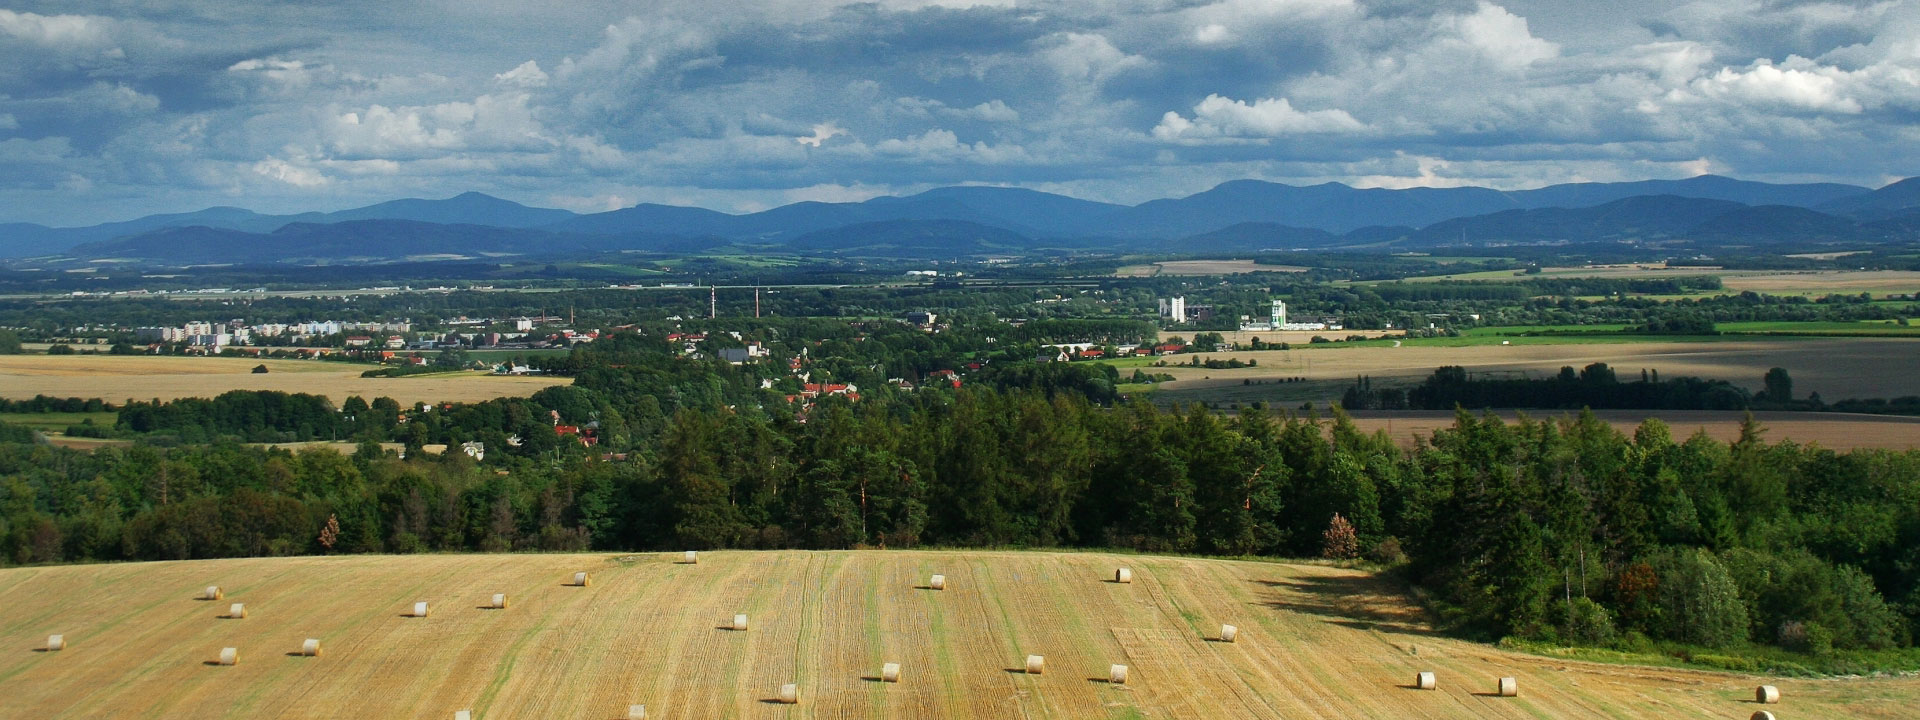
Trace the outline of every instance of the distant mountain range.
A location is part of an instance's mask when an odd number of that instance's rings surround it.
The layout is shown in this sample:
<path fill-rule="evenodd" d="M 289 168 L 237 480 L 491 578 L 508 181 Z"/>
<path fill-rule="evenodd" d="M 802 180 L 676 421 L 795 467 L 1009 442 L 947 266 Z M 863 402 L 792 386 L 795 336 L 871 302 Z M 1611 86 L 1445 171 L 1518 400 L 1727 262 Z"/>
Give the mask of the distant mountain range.
<path fill-rule="evenodd" d="M 1039 248 L 1092 248 L 1200 252 L 1360 246 L 1423 247 L 1454 244 L 1680 240 L 1738 242 L 1873 242 L 1911 237 L 1920 226 L 1920 177 L 1873 190 L 1842 184 L 1775 184 L 1702 176 L 1684 180 L 1567 184 L 1522 191 L 1464 188 L 1360 189 L 1337 183 L 1300 186 L 1249 180 L 1228 182 L 1194 195 L 1124 206 L 1016 188 L 945 187 L 906 197 L 882 197 L 855 203 L 803 202 L 739 216 L 700 208 L 648 204 L 592 215 L 536 208 L 473 192 L 442 200 L 403 199 L 337 212 L 271 216 L 229 206 L 76 228 L 0 223 L 0 258 L 115 258 L 163 264 L 289 262 L 370 262 L 443 257 L 551 256 L 577 252 L 625 250 L 681 252 L 731 244 L 764 251 L 902 257 L 945 257 L 1008 253 Z"/>

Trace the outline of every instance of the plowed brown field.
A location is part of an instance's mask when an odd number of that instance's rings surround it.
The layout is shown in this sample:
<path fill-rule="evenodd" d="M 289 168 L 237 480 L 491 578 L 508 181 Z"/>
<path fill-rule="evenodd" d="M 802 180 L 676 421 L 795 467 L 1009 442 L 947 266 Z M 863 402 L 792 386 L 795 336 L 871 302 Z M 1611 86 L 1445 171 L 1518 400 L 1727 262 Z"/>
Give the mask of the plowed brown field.
<path fill-rule="evenodd" d="M 1593 664 L 1511 653 L 1435 635 L 1389 583 L 1363 572 L 1318 566 L 1094 554 L 860 551 L 703 553 L 697 565 L 676 564 L 677 555 L 504 555 L 253 559 L 0 570 L 0 718 L 445 718 L 470 707 L 476 719 L 624 717 L 626 705 L 645 703 L 653 718 L 1745 718 L 1753 711 L 1752 688 L 1763 681 L 1782 688 L 1779 717 L 1911 718 L 1920 679 L 1776 679 L 1683 670 Z M 1518 677 L 1519 698 L 1490 697 L 1500 676 Z M 1028 653 L 1046 656 L 1046 673 L 1032 676 L 1018 671 Z M 1439 673 L 1439 691 L 1408 688 L 1423 669 Z M 799 705 L 771 703 L 784 683 L 799 684 Z M 224 646 L 240 649 L 238 666 L 208 665 Z M 903 665 L 900 684 L 876 681 L 886 661 Z M 1127 685 L 1106 683 L 1108 664 L 1131 667 Z M 1213 642 L 1221 622 L 1241 627 L 1236 643 Z M 749 632 L 722 629 L 737 611 L 752 615 Z M 323 640 L 322 657 L 296 656 L 308 636 Z M 495 591 L 511 595 L 509 610 L 480 609 Z M 229 602 L 246 602 L 247 619 L 219 619 Z M 221 603 L 194 599 L 210 583 L 227 590 Z M 578 569 L 594 572 L 591 587 L 563 586 Z M 67 636 L 65 651 L 39 652 L 53 632 Z M 403 617 L 421 599 L 434 605 L 430 618 Z M 1131 585 L 1107 581 L 1121 564 L 1135 571 Z M 948 576 L 945 592 L 921 588 L 934 572 Z"/>

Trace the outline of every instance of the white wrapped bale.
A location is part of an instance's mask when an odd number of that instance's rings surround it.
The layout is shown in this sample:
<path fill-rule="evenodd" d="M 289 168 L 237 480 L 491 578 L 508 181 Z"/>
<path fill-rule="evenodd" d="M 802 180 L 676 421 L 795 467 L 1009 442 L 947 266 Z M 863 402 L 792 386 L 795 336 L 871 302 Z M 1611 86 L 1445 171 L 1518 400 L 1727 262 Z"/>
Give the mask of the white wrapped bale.
<path fill-rule="evenodd" d="M 1115 573 L 1115 583 L 1131 583 L 1132 579 L 1132 571 L 1128 568 L 1118 568 Z"/>
<path fill-rule="evenodd" d="M 410 615 L 416 618 L 424 618 L 429 616 L 430 609 L 428 602 L 422 601 L 414 603 Z"/>
<path fill-rule="evenodd" d="M 795 704 L 799 703 L 797 685 L 795 684 L 786 684 L 781 687 L 779 693 L 779 701 L 784 704 Z"/>
<path fill-rule="evenodd" d="M 1517 697 L 1518 693 L 1516 678 L 1510 677 L 1501 677 L 1498 682 L 1498 695 L 1501 697 Z"/>
<path fill-rule="evenodd" d="M 744 614 L 737 614 L 733 617 L 732 624 L 733 631 L 747 631 L 749 628 L 749 622 L 748 615 Z"/>
<path fill-rule="evenodd" d="M 642 704 L 640 705 L 629 705 L 627 712 L 626 720 L 646 720 L 648 716 L 646 706 Z"/>
<path fill-rule="evenodd" d="M 301 651 L 301 655 L 309 657 L 317 657 L 321 655 L 321 644 L 319 639 L 315 638 L 309 638 L 304 641 Z"/>
<path fill-rule="evenodd" d="M 454 713 L 454 720 L 472 720 L 472 714 L 470 710 L 459 710 Z"/>
<path fill-rule="evenodd" d="M 1237 627 L 1230 624 L 1223 624 L 1220 633 L 1220 641 L 1227 643 L 1234 643 L 1237 636 Z"/>
<path fill-rule="evenodd" d="M 1417 673 L 1415 685 L 1417 689 L 1424 690 L 1435 690 L 1437 687 L 1437 682 L 1436 673 L 1429 671 Z"/>
<path fill-rule="evenodd" d="M 1109 675 L 1109 682 L 1112 684 L 1125 684 L 1128 679 L 1128 669 L 1127 665 L 1115 664 L 1110 666 Z"/>
<path fill-rule="evenodd" d="M 226 617 L 230 619 L 243 619 L 247 617 L 247 612 L 243 603 L 233 603 L 230 607 Z"/>
<path fill-rule="evenodd" d="M 929 587 L 933 590 L 942 591 L 946 588 L 946 579 L 944 575 L 936 574 L 931 576 L 929 583 Z"/>
<path fill-rule="evenodd" d="M 219 655 L 218 664 L 224 666 L 232 666 L 237 664 L 238 658 L 237 648 L 228 647 L 222 649 Z"/>
<path fill-rule="evenodd" d="M 1027 674 L 1043 674 L 1044 668 L 1044 657 L 1039 655 L 1030 655 L 1026 657 L 1025 666 Z"/>
<path fill-rule="evenodd" d="M 224 591 L 218 586 L 207 586 L 203 591 L 202 599 L 208 601 L 216 601 L 224 599 Z"/>
<path fill-rule="evenodd" d="M 1777 687 L 1770 685 L 1761 685 L 1756 688 L 1755 696 L 1757 703 L 1766 704 L 1775 704 L 1780 702 L 1781 695 Z"/>
<path fill-rule="evenodd" d="M 898 683 L 900 679 L 900 665 L 896 663 L 887 663 L 883 665 L 881 676 L 882 682 L 893 683 Z"/>
<path fill-rule="evenodd" d="M 686 564 L 698 564 L 698 556 L 697 551 L 688 550 L 684 554 L 684 558 L 683 562 Z"/>
<path fill-rule="evenodd" d="M 507 609 L 509 605 L 508 595 L 502 593 L 492 594 L 490 606 L 493 609 Z"/>
<path fill-rule="evenodd" d="M 1776 716 L 1769 711 L 1762 710 L 1754 712 L 1751 716 L 1749 720 L 1777 720 Z"/>
<path fill-rule="evenodd" d="M 66 642 L 63 634 L 54 634 L 49 636 L 46 647 L 47 651 L 52 652 L 64 650 L 66 646 Z"/>
<path fill-rule="evenodd" d="M 590 573 L 582 571 L 574 574 L 571 585 L 582 587 L 586 587 L 590 585 Z"/>

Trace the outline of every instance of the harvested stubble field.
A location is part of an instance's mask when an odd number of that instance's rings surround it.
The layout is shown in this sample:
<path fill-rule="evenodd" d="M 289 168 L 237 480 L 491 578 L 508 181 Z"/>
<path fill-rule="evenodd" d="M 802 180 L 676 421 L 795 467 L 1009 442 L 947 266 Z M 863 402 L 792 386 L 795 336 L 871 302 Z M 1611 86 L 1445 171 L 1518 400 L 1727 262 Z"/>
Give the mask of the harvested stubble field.
<path fill-rule="evenodd" d="M 1859 448 L 1902 450 L 1920 449 L 1920 418 L 1910 417 L 1838 413 L 1758 412 L 1753 414 L 1766 430 L 1762 437 L 1769 442 L 1788 440 L 1842 451 Z M 1595 410 L 1594 415 L 1629 437 L 1646 418 L 1658 418 L 1669 426 L 1672 438 L 1681 442 L 1699 431 L 1723 444 L 1738 439 L 1745 413 L 1728 411 L 1642 410 Z M 1354 424 L 1365 432 L 1383 431 L 1403 446 L 1411 446 L 1417 438 L 1431 438 L 1435 430 L 1451 428 L 1456 418 L 1450 411 L 1359 411 L 1352 413 Z M 1533 420 L 1570 420 L 1576 413 L 1546 410 L 1526 412 Z M 1510 422 L 1518 418 L 1519 411 L 1503 411 L 1497 414 Z"/>
<path fill-rule="evenodd" d="M 1910 718 L 1920 679 L 1779 679 L 1685 670 L 1597 664 L 1520 654 L 1436 636 L 1390 582 L 1363 572 L 1320 566 L 1160 557 L 1001 552 L 703 552 L 699 564 L 676 564 L 677 554 L 437 556 L 255 559 L 0 570 L 0 717 L 441 718 L 470 707 L 476 718 L 611 718 L 640 703 L 658 718 L 1610 718 L 1725 718 L 1749 715 L 1754 685 L 1779 685 L 1795 717 Z M 1502 675 L 1519 678 L 1519 698 L 1488 697 Z M 799 684 L 798 706 L 770 702 L 784 683 Z M 1410 689 L 1417 671 L 1438 672 L 1438 691 Z M 208 665 L 223 646 L 241 650 L 237 667 Z M 247 620 L 216 619 L 228 602 L 246 602 Z M 1029 653 L 1046 656 L 1045 675 L 1019 671 Z M 1130 666 L 1128 685 L 1106 683 L 1110 663 Z M 64 652 L 35 652 L 53 632 L 67 636 Z M 1240 627 L 1235 644 L 1212 641 L 1222 622 Z M 900 684 L 878 682 L 881 665 L 902 664 Z M 751 631 L 724 629 L 736 611 L 751 614 Z M 221 603 L 195 600 L 209 583 L 226 589 Z M 403 617 L 413 602 L 434 603 L 431 618 Z M 510 594 L 509 610 L 481 609 L 497 591 Z M 309 637 L 322 641 L 323 657 L 296 656 Z M 562 586 L 582 569 L 595 573 L 591 587 Z M 1106 581 L 1122 565 L 1134 569 L 1131 585 Z M 948 577 L 945 592 L 921 588 L 935 572 Z"/>
<path fill-rule="evenodd" d="M 1663 378 L 1690 376 L 1726 380 L 1757 391 L 1768 368 L 1781 366 L 1791 372 L 1797 397 L 1816 391 L 1828 402 L 1851 398 L 1887 398 L 1920 394 L 1920 373 L 1913 372 L 1920 340 L 1868 338 L 1824 339 L 1780 338 L 1766 340 L 1698 342 L 1635 342 L 1615 344 L 1527 344 L 1454 347 L 1424 346 L 1324 346 L 1295 350 L 1199 354 L 1200 359 L 1258 359 L 1258 367 L 1232 370 L 1169 367 L 1149 369 L 1175 377 L 1154 391 L 1156 402 L 1287 402 L 1295 406 L 1307 398 L 1321 404 L 1334 399 L 1358 376 L 1410 384 L 1426 377 L 1438 366 L 1460 365 L 1472 372 L 1507 372 L 1514 376 L 1549 377 L 1566 365 L 1578 369 L 1595 362 L 1608 363 L 1623 380 L 1636 380 L 1641 369 L 1657 370 Z M 1243 385 L 1243 380 L 1266 380 L 1300 376 L 1320 383 Z M 1165 359 L 1185 361 L 1191 356 Z"/>
<path fill-rule="evenodd" d="M 494 375 L 479 373 L 392 378 L 361 378 L 360 373 L 377 366 L 323 361 L 204 357 L 75 355 L 0 355 L 0 398 L 27 399 L 37 396 L 97 398 L 112 402 L 190 397 L 212 397 L 231 390 L 267 390 L 325 395 L 337 404 L 356 394 L 368 400 L 385 395 L 403 403 L 450 401 L 472 402 L 507 396 L 526 396 L 552 385 L 571 382 L 564 378 Z M 264 363 L 270 372 L 255 375 L 251 369 Z"/>

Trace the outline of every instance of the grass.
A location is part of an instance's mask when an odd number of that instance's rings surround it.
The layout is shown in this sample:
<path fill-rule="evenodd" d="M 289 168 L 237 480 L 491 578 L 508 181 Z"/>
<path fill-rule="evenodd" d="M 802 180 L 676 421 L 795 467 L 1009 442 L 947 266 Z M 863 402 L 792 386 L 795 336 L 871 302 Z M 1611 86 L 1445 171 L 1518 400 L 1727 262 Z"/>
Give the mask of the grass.
<path fill-rule="evenodd" d="M 598 270 L 610 273 L 638 277 L 666 275 L 667 273 L 656 269 L 609 263 L 579 263 L 576 267 Z"/>
<path fill-rule="evenodd" d="M 0 423 L 27 427 L 41 431 L 62 431 L 68 426 L 81 424 L 86 420 L 92 419 L 94 425 L 108 428 L 113 427 L 117 420 L 117 412 L 53 412 L 51 413 L 0 413 Z"/>
<path fill-rule="evenodd" d="M 1822 654 L 1797 652 L 1769 646 L 1749 645 L 1733 648 L 1708 648 L 1674 643 L 1624 642 L 1614 647 L 1567 646 L 1554 643 L 1509 638 L 1501 641 L 1500 647 L 1545 656 L 1620 665 L 1670 667 L 1800 677 L 1873 675 L 1920 672 L 1920 649 L 1860 650 L 1838 650 Z"/>
<path fill-rule="evenodd" d="M 1813 334 L 1830 333 L 1920 337 L 1920 326 L 1902 325 L 1889 321 L 1863 321 L 1859 322 L 1744 322 L 1720 323 L 1715 326 L 1724 333 L 1804 333 Z"/>
<path fill-rule="evenodd" d="M 1294 349 L 1319 349 L 1365 347 L 1393 347 L 1396 341 L 1407 347 L 1459 347 L 1511 345 L 1645 344 L 1652 343 L 1713 342 L 1743 341 L 1751 339 L 1735 335 L 1694 336 L 1690 335 L 1646 335 L 1617 333 L 1601 330 L 1585 335 L 1544 335 L 1536 336 L 1485 334 L 1466 334 L 1456 337 L 1413 338 L 1395 339 L 1388 338 L 1309 345 L 1296 345 Z"/>

